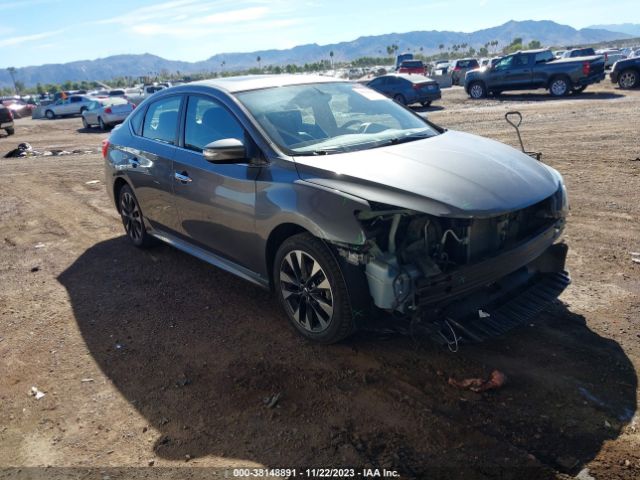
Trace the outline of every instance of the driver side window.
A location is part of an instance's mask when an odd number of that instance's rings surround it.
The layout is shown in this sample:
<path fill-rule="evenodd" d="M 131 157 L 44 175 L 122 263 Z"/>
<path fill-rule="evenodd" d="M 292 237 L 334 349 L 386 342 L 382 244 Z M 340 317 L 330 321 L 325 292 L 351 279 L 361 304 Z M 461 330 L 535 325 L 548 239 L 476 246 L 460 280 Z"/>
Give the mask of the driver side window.
<path fill-rule="evenodd" d="M 185 121 L 184 142 L 184 147 L 198 152 L 202 152 L 205 146 L 210 143 L 219 140 L 229 138 L 235 138 L 244 141 L 244 129 L 233 115 L 223 106 L 211 99 L 197 96 L 189 96 Z"/>

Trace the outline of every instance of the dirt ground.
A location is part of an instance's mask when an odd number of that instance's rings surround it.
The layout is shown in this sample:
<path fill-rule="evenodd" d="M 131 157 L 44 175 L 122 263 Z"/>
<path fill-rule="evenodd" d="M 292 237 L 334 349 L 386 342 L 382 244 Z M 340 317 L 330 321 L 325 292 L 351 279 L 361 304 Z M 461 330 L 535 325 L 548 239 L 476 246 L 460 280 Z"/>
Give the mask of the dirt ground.
<path fill-rule="evenodd" d="M 543 151 L 543 160 L 564 174 L 572 206 L 565 237 L 570 246 L 568 265 L 573 282 L 558 302 L 533 323 L 485 344 L 465 345 L 455 354 L 420 338 L 365 332 L 337 346 L 307 344 L 289 327 L 274 298 L 246 282 L 165 245 L 143 252 L 127 243 L 118 217 L 104 190 L 102 158 L 98 153 L 0 160 L 0 478 L 213 478 L 222 468 L 264 466 L 276 468 L 352 466 L 393 469 L 403 478 L 562 478 L 631 479 L 640 477 L 640 417 L 637 413 L 640 360 L 640 266 L 630 252 L 640 252 L 640 91 L 621 91 L 606 81 L 581 95 L 554 100 L 541 91 L 471 102 L 460 88 L 445 89 L 442 100 L 422 112 L 441 126 L 485 135 L 516 146 L 516 134 L 502 119 L 507 110 L 519 109 L 524 115 L 522 130 L 527 149 Z M 37 150 L 99 150 L 103 133 L 82 131 L 80 118 L 50 121 L 19 119 L 14 137 L 0 136 L 0 156 L 26 140 Z M 482 394 L 449 386 L 448 379 L 487 375 L 497 368 L 509 377 L 505 387 Z M 28 393 L 33 385 L 46 394 L 39 401 Z"/>

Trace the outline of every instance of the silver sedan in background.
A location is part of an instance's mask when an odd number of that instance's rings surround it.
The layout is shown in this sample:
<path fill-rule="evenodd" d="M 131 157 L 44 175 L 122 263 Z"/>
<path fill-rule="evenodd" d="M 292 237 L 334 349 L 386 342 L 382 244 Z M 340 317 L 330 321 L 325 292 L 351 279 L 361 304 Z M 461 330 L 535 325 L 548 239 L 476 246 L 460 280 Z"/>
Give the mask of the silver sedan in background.
<path fill-rule="evenodd" d="M 83 125 L 86 130 L 94 125 L 99 126 L 101 130 L 106 130 L 114 125 L 122 123 L 133 110 L 135 105 L 120 97 L 113 97 L 105 99 L 97 99 L 88 105 L 87 110 L 83 111 L 82 116 Z"/>

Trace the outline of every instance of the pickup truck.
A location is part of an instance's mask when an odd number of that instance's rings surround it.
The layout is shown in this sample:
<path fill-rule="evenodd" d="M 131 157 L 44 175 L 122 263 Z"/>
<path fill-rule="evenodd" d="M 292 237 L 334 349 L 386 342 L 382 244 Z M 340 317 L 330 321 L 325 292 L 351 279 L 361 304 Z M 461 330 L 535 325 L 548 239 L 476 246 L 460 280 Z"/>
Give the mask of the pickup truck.
<path fill-rule="evenodd" d="M 485 98 L 489 93 L 497 95 L 504 91 L 513 90 L 525 90 L 542 88 L 548 89 L 550 94 L 557 97 L 566 95 L 571 92 L 580 93 L 589 85 L 602 81 L 605 77 L 603 56 L 593 56 L 556 59 L 554 55 L 550 50 L 539 49 L 535 50 L 520 51 L 502 58 L 495 66 L 482 69 L 478 69 L 467 72 L 465 76 L 465 90 L 470 97 L 474 99 Z"/>
<path fill-rule="evenodd" d="M 623 89 L 628 89 L 640 86 L 640 57 L 634 57 L 623 60 L 620 60 L 614 63 L 610 76 L 612 83 L 617 83 Z"/>
<path fill-rule="evenodd" d="M 8 108 L 4 106 L 2 102 L 0 102 L 0 128 L 6 131 L 7 135 L 14 135 L 14 127 L 13 116 L 11 112 Z"/>

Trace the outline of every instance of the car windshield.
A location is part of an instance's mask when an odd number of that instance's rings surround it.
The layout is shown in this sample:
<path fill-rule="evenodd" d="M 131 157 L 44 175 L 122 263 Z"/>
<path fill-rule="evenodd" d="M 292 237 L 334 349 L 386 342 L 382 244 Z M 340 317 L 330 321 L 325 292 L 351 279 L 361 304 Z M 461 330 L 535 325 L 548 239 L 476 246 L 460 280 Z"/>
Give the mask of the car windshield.
<path fill-rule="evenodd" d="M 374 148 L 438 135 L 439 131 L 424 120 L 386 97 L 360 84 L 341 82 L 289 86 L 241 92 L 236 95 L 277 145 L 285 152 L 291 155 L 322 155 Z"/>

